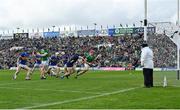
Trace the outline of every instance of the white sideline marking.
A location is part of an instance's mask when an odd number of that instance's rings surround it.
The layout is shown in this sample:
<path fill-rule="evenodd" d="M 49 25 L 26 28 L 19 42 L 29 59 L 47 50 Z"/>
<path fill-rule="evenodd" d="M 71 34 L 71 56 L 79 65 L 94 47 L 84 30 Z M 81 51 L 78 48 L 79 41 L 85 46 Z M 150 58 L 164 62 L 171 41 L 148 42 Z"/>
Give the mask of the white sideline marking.
<path fill-rule="evenodd" d="M 178 85 L 173 85 L 173 87 L 178 87 L 179 89 L 180 86 Z"/>
<path fill-rule="evenodd" d="M 78 91 L 64 90 L 59 90 L 45 89 L 29 89 L 31 90 L 44 91 L 50 91 L 59 92 L 57 91 L 62 92 L 67 92 L 80 93 L 94 94 L 98 95 L 96 94 L 103 94 L 99 92 L 100 93 L 96 92 L 90 92 L 82 91 Z M 21 88 L 7 87 L 1 87 L 0 85 L 0 88 L 7 89 L 13 89 L 18 90 L 22 90 L 26 89 L 26 90 L 30 88 Z"/>
<path fill-rule="evenodd" d="M 27 83 L 38 82 L 40 81 L 22 81 L 20 82 L 16 82 L 8 83 L 0 84 L 0 86 L 9 85 L 13 85 L 18 84 L 25 83 L 29 82 Z"/>
<path fill-rule="evenodd" d="M 105 93 L 98 95 L 91 96 L 85 97 L 74 99 L 62 101 L 50 103 L 45 104 L 41 104 L 33 106 L 25 107 L 19 109 L 30 109 L 42 107 L 46 107 L 49 106 L 62 104 L 74 102 L 85 100 L 92 99 L 100 97 L 107 96 L 120 93 L 127 92 L 141 87 L 136 87 L 134 88 L 130 88 L 117 91 L 113 92 Z"/>
<path fill-rule="evenodd" d="M 79 89 L 83 91 L 84 90 L 88 91 L 93 90 L 100 89 L 102 87 L 93 87 L 95 88 L 85 89 Z M 102 93 L 101 92 L 101 94 L 102 94 Z"/>

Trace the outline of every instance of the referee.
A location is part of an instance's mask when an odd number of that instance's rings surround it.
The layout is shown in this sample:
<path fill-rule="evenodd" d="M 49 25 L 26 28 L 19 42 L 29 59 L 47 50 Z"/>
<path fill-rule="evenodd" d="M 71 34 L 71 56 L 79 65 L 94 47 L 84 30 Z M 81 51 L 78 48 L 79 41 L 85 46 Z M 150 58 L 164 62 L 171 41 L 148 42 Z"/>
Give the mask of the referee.
<path fill-rule="evenodd" d="M 144 43 L 140 46 L 142 47 L 141 52 L 142 50 L 141 55 L 141 66 L 143 66 L 144 83 L 144 86 L 148 88 L 153 87 L 153 70 L 154 66 L 153 61 L 153 53 L 151 49 L 149 48 L 147 43 Z"/>

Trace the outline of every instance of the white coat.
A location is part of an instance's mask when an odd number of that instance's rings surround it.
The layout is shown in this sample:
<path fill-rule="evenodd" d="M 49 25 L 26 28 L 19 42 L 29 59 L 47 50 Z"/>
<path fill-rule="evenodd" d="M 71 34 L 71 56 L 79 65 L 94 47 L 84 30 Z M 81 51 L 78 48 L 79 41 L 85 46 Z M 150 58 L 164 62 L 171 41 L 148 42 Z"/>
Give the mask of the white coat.
<path fill-rule="evenodd" d="M 153 69 L 154 67 L 153 58 L 153 54 L 152 50 L 148 47 L 146 47 L 142 48 L 141 52 L 142 50 L 141 55 L 141 66 L 143 66 L 143 68 Z"/>

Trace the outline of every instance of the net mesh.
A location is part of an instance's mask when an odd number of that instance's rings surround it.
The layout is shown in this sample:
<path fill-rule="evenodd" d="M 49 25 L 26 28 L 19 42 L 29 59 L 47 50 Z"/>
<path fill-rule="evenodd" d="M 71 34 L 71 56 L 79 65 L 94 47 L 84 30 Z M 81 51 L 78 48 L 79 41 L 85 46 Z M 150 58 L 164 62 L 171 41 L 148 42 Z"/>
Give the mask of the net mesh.
<path fill-rule="evenodd" d="M 153 49 L 154 56 L 154 60 L 155 68 L 161 68 L 164 70 L 159 72 L 155 71 L 154 74 L 154 81 L 155 85 L 163 86 L 164 85 L 167 83 L 168 86 L 179 86 L 180 88 L 180 81 L 178 80 L 177 79 L 177 74 L 176 70 L 177 66 L 177 45 L 174 43 L 180 43 L 180 37 L 178 34 L 178 33 L 174 35 L 174 38 L 171 38 L 175 31 L 177 31 L 178 28 L 172 23 L 168 22 L 163 22 L 159 23 L 153 23 L 153 26 L 156 26 L 156 34 L 154 35 L 148 35 L 148 42 L 149 46 Z M 176 38 L 178 39 L 175 39 Z"/>

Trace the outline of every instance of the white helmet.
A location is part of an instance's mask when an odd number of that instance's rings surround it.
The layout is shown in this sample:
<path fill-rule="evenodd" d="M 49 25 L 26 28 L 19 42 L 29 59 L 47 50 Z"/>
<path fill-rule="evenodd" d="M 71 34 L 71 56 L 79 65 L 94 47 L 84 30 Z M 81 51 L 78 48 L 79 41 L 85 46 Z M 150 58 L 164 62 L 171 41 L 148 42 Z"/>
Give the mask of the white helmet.
<path fill-rule="evenodd" d="M 65 53 L 66 52 L 61 52 L 61 55 L 64 55 Z"/>
<path fill-rule="evenodd" d="M 59 52 L 56 52 L 55 55 L 59 55 Z"/>

